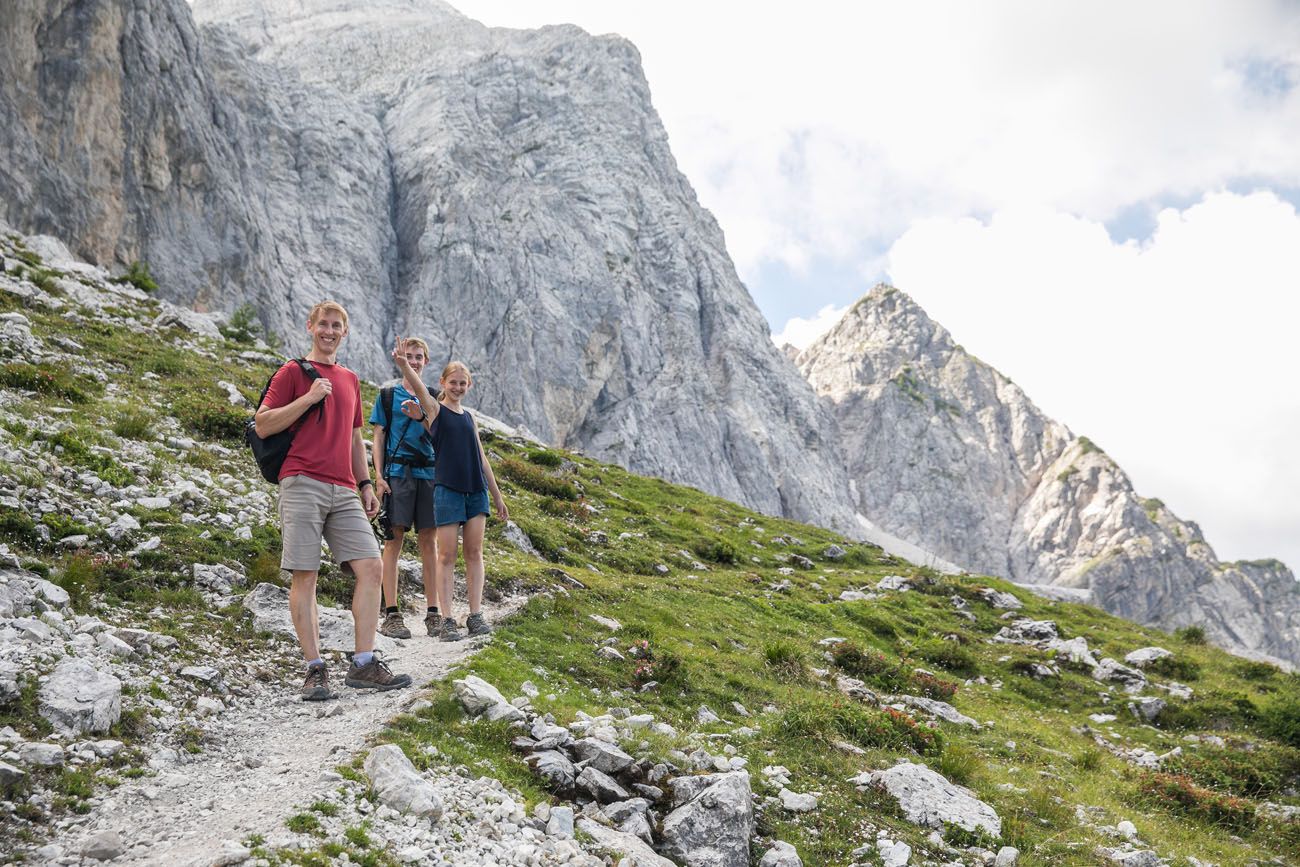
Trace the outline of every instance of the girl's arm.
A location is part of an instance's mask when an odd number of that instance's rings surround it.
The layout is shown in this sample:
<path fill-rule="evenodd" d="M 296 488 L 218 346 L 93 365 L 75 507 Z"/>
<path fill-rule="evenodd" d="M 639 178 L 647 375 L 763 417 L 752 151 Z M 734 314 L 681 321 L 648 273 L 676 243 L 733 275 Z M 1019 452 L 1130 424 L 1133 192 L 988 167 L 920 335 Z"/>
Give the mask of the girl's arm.
<path fill-rule="evenodd" d="M 499 519 L 503 521 L 509 521 L 509 514 L 486 453 L 480 439 L 479 446 L 482 464 L 491 497 Z M 477 427 L 475 423 L 475 434 L 477 439 Z"/>
<path fill-rule="evenodd" d="M 410 365 L 405 356 L 403 345 L 404 338 L 398 337 L 393 351 L 392 356 L 403 376 L 404 384 L 409 392 L 415 395 L 426 417 L 425 422 L 427 426 L 438 413 L 441 405 L 433 397 L 418 375 Z M 402 411 L 406 411 L 405 404 Z"/>

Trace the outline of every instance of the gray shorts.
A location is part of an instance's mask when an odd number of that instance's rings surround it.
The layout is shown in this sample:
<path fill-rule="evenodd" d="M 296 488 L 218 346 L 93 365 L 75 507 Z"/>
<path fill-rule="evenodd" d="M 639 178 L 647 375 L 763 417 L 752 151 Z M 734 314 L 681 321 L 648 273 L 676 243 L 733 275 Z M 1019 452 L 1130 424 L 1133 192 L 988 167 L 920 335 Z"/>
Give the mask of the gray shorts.
<path fill-rule="evenodd" d="M 327 543 L 335 560 L 341 565 L 351 561 L 379 557 L 379 551 L 374 532 L 354 489 L 319 481 L 303 475 L 294 475 L 280 481 L 279 511 L 282 537 L 281 569 L 293 571 L 319 571 L 322 539 Z"/>
<path fill-rule="evenodd" d="M 388 514 L 393 527 L 415 528 L 417 531 L 435 527 L 434 498 L 434 480 L 400 476 L 395 475 L 388 480 L 391 490 Z"/>

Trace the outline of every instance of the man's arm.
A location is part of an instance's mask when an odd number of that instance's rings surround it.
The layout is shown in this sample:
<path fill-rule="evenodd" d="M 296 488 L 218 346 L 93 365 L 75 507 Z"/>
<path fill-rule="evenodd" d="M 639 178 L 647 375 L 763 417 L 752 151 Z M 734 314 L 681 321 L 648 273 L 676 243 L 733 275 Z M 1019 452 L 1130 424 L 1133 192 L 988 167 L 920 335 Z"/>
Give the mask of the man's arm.
<path fill-rule="evenodd" d="M 352 447 L 352 473 L 358 484 L 369 481 L 370 477 L 366 457 L 365 446 L 361 428 L 356 426 L 353 430 Z M 372 485 L 366 484 L 360 488 L 362 503 L 367 517 L 373 517 L 378 511 L 380 504 Z"/>
<path fill-rule="evenodd" d="M 384 477 L 384 472 L 386 460 L 386 429 L 381 425 L 376 424 L 374 427 L 372 453 L 373 464 L 375 471 L 375 492 L 378 497 L 382 497 L 390 489 Z"/>
<path fill-rule="evenodd" d="M 283 406 L 271 408 L 263 404 L 255 413 L 255 430 L 258 437 L 265 438 L 286 430 L 298 420 L 304 413 L 331 393 L 332 385 L 327 378 L 322 377 L 313 381 L 309 390 L 293 401 Z"/>

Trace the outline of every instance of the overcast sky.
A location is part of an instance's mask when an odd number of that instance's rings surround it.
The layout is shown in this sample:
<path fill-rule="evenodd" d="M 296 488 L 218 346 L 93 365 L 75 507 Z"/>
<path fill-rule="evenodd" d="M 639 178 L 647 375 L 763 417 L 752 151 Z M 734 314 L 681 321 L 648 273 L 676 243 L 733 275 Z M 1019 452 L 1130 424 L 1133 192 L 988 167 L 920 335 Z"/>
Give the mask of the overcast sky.
<path fill-rule="evenodd" d="M 1013 378 L 1050 415 L 1098 443 L 1128 471 L 1140 495 L 1160 497 L 1183 518 L 1198 521 L 1222 559 L 1278 557 L 1300 568 L 1300 365 L 1294 360 L 1300 297 L 1300 8 L 1295 2 L 851 3 L 809 0 L 796 3 L 618 2 L 587 0 L 451 0 L 459 10 L 492 26 L 526 27 L 569 22 L 595 33 L 618 33 L 635 42 L 678 163 L 723 228 L 738 270 L 779 339 L 804 346 L 877 281 L 888 281 L 911 295 L 967 349 Z"/>

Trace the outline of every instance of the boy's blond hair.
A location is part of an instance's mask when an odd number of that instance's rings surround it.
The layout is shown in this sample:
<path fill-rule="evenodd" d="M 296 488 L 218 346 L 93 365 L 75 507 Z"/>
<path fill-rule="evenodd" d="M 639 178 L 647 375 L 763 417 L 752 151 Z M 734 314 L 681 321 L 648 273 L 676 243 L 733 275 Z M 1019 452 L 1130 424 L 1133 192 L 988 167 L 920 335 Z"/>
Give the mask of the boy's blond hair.
<path fill-rule="evenodd" d="M 408 337 L 403 340 L 403 346 L 408 347 L 412 346 L 419 347 L 423 352 L 427 361 L 430 357 L 430 350 L 428 344 L 423 339 L 416 337 Z"/>
<path fill-rule="evenodd" d="M 317 303 L 311 310 L 309 316 L 308 325 L 314 325 L 321 315 L 328 311 L 338 313 L 342 319 L 345 329 L 349 324 L 349 318 L 346 309 L 337 301 L 328 300 Z"/>

